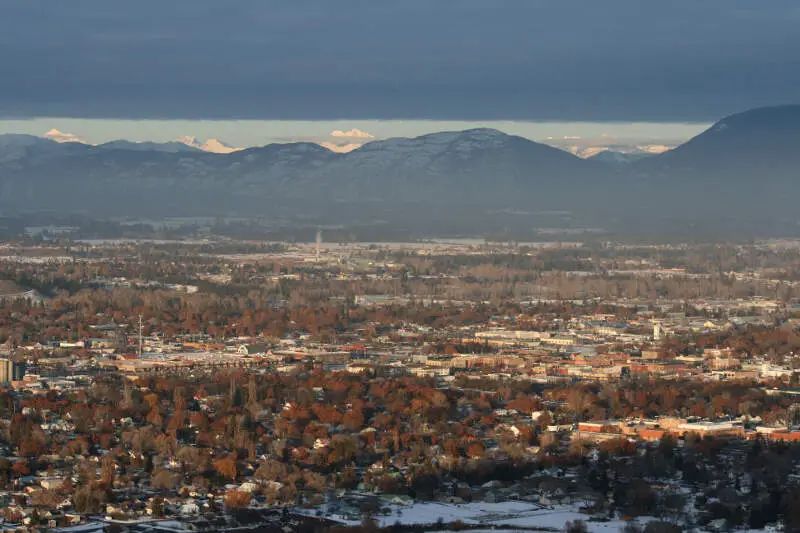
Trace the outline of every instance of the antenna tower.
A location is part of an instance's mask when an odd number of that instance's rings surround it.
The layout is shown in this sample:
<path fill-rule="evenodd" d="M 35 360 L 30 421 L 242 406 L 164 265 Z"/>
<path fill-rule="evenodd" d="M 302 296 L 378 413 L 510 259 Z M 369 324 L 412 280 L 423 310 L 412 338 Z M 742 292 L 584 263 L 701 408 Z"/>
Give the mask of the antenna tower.
<path fill-rule="evenodd" d="M 140 313 L 138 316 L 139 324 L 138 347 L 138 357 L 141 358 L 143 350 L 143 327 L 142 316 Z"/>

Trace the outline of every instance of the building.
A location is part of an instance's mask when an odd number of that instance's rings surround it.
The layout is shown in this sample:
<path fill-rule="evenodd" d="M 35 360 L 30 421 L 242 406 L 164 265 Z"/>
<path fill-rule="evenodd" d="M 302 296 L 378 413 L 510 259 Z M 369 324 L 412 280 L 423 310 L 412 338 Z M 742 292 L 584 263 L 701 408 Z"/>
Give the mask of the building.
<path fill-rule="evenodd" d="M 765 427 L 761 426 L 756 428 L 756 437 L 775 442 L 796 442 L 800 441 L 800 431 L 780 428 Z"/>
<path fill-rule="evenodd" d="M 626 437 L 622 432 L 622 423 L 617 420 L 596 420 L 594 421 L 579 422 L 577 430 L 573 435 L 573 439 L 595 442 L 601 442 L 611 440 L 621 439 Z"/>
<path fill-rule="evenodd" d="M 17 381 L 22 381 L 26 373 L 27 368 L 27 364 L 22 361 L 12 362 L 12 381 L 16 382 Z"/>
<path fill-rule="evenodd" d="M 0 385 L 6 385 L 10 384 L 13 378 L 13 364 L 11 360 L 12 359 L 4 358 L 0 360 Z"/>
<path fill-rule="evenodd" d="M 593 421 L 580 422 L 578 425 L 578 430 L 582 432 L 599 433 L 620 433 L 621 423 L 619 420 L 597 420 Z"/>
<path fill-rule="evenodd" d="M 680 435 L 684 437 L 688 435 L 694 435 L 701 438 L 710 437 L 733 437 L 744 438 L 744 430 L 743 426 L 734 424 L 730 422 L 686 422 L 678 425 L 677 430 Z"/>
<path fill-rule="evenodd" d="M 659 351 L 653 350 L 642 350 L 641 356 L 643 360 L 657 360 L 661 358 L 661 354 Z"/>
<path fill-rule="evenodd" d="M 653 327 L 653 340 L 658 341 L 662 340 L 663 336 L 664 336 L 664 332 L 662 324 L 660 322 L 656 322 Z"/>
<path fill-rule="evenodd" d="M 238 346 L 237 353 L 243 355 L 265 355 L 268 350 L 266 344 L 247 344 Z"/>

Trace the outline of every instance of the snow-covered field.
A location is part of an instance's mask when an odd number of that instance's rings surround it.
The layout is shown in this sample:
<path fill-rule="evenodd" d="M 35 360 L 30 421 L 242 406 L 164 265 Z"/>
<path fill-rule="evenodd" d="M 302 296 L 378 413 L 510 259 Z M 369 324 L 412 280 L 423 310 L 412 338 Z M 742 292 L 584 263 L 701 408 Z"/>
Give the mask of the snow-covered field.
<path fill-rule="evenodd" d="M 537 528 L 563 530 L 566 521 L 581 520 L 585 521 L 591 533 L 618 533 L 625 523 L 619 519 L 606 522 L 590 522 L 587 515 L 579 513 L 573 506 L 560 506 L 548 509 L 532 503 L 510 501 L 499 503 L 487 503 L 451 504 L 432 502 L 417 502 L 407 505 L 391 505 L 392 513 L 373 517 L 382 526 L 390 526 L 396 523 L 407 524 L 433 524 L 440 520 L 445 523 L 459 521 L 471 525 L 487 525 L 487 532 L 500 533 L 504 529 L 490 529 L 494 526 L 515 526 L 525 528 Z M 357 524 L 360 522 L 329 514 L 326 518 L 346 524 Z M 306 510 L 308 514 L 314 513 Z"/>

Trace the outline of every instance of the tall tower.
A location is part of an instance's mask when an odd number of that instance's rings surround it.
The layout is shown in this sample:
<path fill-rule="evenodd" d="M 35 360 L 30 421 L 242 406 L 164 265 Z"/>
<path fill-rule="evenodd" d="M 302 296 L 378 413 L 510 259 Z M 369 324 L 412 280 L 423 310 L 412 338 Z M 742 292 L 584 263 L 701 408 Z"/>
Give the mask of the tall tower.
<path fill-rule="evenodd" d="M 316 235 L 316 243 L 315 250 L 316 260 L 319 261 L 321 249 L 322 239 L 322 230 L 318 228 Z"/>
<path fill-rule="evenodd" d="M 143 327 L 142 316 L 140 313 L 138 316 L 139 321 L 138 328 L 139 326 L 138 343 L 138 358 L 142 358 L 143 346 Z"/>

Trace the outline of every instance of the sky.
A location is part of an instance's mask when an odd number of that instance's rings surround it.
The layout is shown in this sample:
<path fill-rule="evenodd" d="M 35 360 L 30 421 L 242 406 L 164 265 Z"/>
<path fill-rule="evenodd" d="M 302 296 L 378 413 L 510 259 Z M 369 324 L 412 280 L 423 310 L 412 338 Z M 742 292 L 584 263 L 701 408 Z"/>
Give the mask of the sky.
<path fill-rule="evenodd" d="M 674 0 L 665 3 L 642 0 L 343 0 L 192 0 L 117 2 L 100 1 L 0 0 L 0 132 L 42 133 L 54 127 L 98 142 L 118 138 L 163 140 L 183 135 L 219 138 L 237 146 L 306 138 L 348 141 L 329 133 L 357 128 L 379 138 L 477 126 L 491 126 L 539 140 L 549 137 L 630 138 L 651 142 L 687 138 L 724 115 L 760 106 L 800 102 L 800 4 L 795 0 Z"/>

